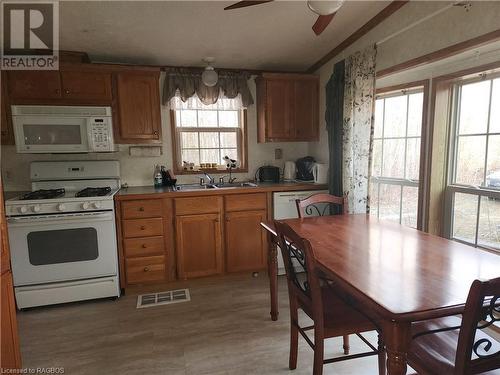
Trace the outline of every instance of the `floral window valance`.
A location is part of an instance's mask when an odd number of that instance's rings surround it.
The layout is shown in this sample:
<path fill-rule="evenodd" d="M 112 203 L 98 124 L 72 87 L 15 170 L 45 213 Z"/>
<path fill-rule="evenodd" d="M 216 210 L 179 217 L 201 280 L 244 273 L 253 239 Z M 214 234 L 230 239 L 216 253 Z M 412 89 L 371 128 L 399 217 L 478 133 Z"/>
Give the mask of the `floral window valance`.
<path fill-rule="evenodd" d="M 211 105 L 216 103 L 220 97 L 225 97 L 231 99 L 240 96 L 243 107 L 247 107 L 255 102 L 254 101 L 248 85 L 249 74 L 237 72 L 219 72 L 219 78 L 217 83 L 214 87 L 209 87 L 203 84 L 201 77 L 202 71 L 199 72 L 186 69 L 170 69 L 167 73 L 164 86 L 163 99 L 163 104 L 167 105 L 173 97 L 178 96 L 184 103 L 190 98 L 196 95 L 201 102 L 206 105 Z"/>

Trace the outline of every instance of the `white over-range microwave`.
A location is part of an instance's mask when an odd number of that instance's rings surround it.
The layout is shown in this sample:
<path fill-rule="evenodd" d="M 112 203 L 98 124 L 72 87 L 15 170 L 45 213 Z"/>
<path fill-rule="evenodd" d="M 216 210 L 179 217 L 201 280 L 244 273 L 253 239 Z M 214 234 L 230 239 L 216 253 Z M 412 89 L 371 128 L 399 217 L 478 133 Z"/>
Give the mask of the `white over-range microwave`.
<path fill-rule="evenodd" d="M 109 152 L 116 151 L 113 138 L 112 117 L 111 107 L 85 106 L 43 106 L 15 105 L 11 107 L 17 153 L 80 153 Z"/>

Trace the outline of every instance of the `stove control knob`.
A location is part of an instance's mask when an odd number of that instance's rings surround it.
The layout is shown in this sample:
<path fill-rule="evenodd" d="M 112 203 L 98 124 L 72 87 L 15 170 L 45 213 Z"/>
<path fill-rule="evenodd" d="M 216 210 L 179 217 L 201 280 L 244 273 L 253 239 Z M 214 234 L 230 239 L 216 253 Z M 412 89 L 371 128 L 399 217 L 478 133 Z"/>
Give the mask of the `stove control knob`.
<path fill-rule="evenodd" d="M 101 203 L 99 202 L 95 202 L 94 201 L 93 206 L 95 209 L 99 209 L 101 207 Z"/>
<path fill-rule="evenodd" d="M 26 213 L 28 210 L 26 206 L 22 206 L 18 208 L 18 211 L 22 214 Z"/>
<path fill-rule="evenodd" d="M 32 208 L 33 212 L 37 213 L 41 211 L 41 206 L 39 205 L 34 205 Z"/>
<path fill-rule="evenodd" d="M 60 211 L 64 211 L 66 208 L 64 204 L 62 203 L 61 203 L 57 205 L 57 209 Z"/>
<path fill-rule="evenodd" d="M 87 202 L 83 202 L 81 206 L 82 206 L 82 209 L 87 210 L 90 208 L 90 204 Z"/>

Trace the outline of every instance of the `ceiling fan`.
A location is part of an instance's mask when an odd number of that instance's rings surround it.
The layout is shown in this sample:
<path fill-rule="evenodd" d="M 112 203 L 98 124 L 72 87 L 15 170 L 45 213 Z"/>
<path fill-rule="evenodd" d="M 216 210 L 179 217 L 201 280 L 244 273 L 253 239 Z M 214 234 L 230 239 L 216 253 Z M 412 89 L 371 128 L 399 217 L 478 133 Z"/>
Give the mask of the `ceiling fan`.
<path fill-rule="evenodd" d="M 331 22 L 337 12 L 346 0 L 308 0 L 307 4 L 311 11 L 318 14 L 318 18 L 312 27 L 312 29 L 316 35 L 320 35 Z M 230 10 L 242 8 L 261 4 L 268 3 L 275 0 L 250 0 L 246 1 L 239 1 L 231 5 L 224 8 L 224 10 Z"/>

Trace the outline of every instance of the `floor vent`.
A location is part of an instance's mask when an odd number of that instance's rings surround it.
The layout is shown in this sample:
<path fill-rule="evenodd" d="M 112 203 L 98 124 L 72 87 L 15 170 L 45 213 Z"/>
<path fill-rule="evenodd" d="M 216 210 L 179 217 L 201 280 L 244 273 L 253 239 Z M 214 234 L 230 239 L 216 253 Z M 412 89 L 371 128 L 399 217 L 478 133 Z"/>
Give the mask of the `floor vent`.
<path fill-rule="evenodd" d="M 143 308 L 156 306 L 177 303 L 190 301 L 190 296 L 189 289 L 178 289 L 180 290 L 175 290 L 156 293 L 146 294 L 139 295 L 137 301 L 137 308 Z"/>

